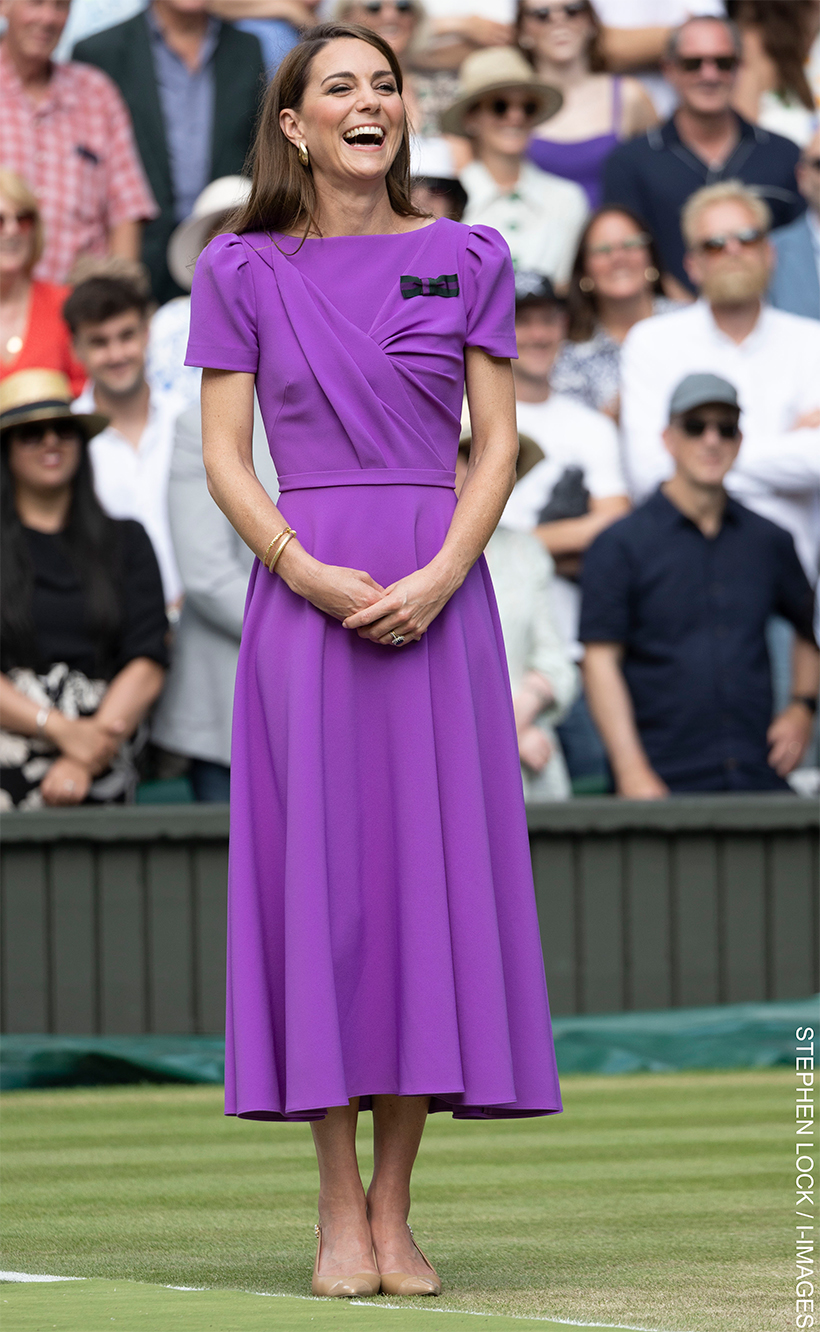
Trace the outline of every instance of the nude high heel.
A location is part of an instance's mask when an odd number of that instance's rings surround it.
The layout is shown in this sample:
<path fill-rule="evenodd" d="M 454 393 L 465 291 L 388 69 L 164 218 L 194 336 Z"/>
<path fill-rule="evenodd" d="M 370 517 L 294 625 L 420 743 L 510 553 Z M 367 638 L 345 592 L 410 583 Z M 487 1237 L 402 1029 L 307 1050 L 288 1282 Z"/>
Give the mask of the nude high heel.
<path fill-rule="evenodd" d="M 321 1227 L 317 1224 L 314 1229 L 317 1240 L 317 1250 L 312 1279 L 312 1293 L 317 1296 L 347 1298 L 373 1296 L 379 1293 L 381 1278 L 377 1271 L 369 1273 L 357 1273 L 349 1276 L 337 1277 L 321 1277 L 318 1273 L 322 1242 Z"/>
<path fill-rule="evenodd" d="M 413 1245 L 422 1257 L 431 1274 L 429 1278 L 417 1276 L 399 1271 L 381 1274 L 380 1280 L 382 1293 L 395 1296 L 439 1296 L 442 1290 L 440 1279 L 424 1253 L 413 1238 Z M 408 1226 L 412 1238 L 413 1236 L 412 1227 Z"/>

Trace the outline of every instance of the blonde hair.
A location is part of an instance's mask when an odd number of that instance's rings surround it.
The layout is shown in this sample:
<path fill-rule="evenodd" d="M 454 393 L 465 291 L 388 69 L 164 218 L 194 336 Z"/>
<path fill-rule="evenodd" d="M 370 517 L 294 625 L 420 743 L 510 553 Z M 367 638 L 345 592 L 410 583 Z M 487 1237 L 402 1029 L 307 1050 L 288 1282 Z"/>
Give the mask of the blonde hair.
<path fill-rule="evenodd" d="M 746 206 L 760 229 L 766 232 L 770 231 L 772 220 L 771 210 L 765 200 L 751 188 L 739 180 L 729 180 L 700 188 L 688 198 L 681 212 L 681 230 L 688 249 L 694 248 L 696 244 L 696 229 L 698 220 L 703 212 L 714 204 L 730 201 L 736 201 Z"/>
<path fill-rule="evenodd" d="M 39 201 L 23 177 L 4 167 L 0 167 L 0 194 L 16 207 L 34 213 L 34 220 L 30 258 L 25 271 L 30 274 L 42 255 L 45 240 Z"/>

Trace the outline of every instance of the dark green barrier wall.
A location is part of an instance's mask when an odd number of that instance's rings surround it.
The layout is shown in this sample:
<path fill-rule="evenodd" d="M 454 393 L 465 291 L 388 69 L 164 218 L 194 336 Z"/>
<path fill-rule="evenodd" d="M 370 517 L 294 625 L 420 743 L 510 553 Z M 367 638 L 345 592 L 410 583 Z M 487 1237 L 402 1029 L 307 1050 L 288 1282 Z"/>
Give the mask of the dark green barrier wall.
<path fill-rule="evenodd" d="M 661 803 L 629 803 L 606 798 L 530 807 L 529 822 L 543 948 L 553 1011 L 560 1015 L 803 997 L 820 989 L 818 946 L 817 806 L 815 802 L 787 797 L 730 797 L 683 798 Z M 2 1006 L 0 1029 L 10 1032 L 104 1034 L 219 1032 L 223 1021 L 225 888 L 227 860 L 227 810 L 196 805 L 13 814 L 4 816 L 1 858 Z"/>

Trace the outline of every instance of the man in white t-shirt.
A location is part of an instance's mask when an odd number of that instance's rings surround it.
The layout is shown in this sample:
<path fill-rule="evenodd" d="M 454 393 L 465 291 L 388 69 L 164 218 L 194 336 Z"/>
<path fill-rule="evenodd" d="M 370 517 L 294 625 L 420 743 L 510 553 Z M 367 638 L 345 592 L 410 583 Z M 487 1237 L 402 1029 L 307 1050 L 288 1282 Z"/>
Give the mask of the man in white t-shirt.
<path fill-rule="evenodd" d="M 566 313 L 549 280 L 536 273 L 519 272 L 516 276 L 516 329 L 518 360 L 513 362 L 519 432 L 535 440 L 545 457 L 517 483 L 501 517 L 501 526 L 534 533 L 553 557 L 557 572 L 552 584 L 555 621 L 576 660 L 583 654 L 577 640 L 580 611 L 579 575 L 583 553 L 601 531 L 630 510 L 620 461 L 617 431 L 609 418 L 572 398 L 550 390 L 550 375 L 567 328 Z M 606 789 L 606 758 L 581 695 L 558 732 L 575 790 L 593 792 Z"/>

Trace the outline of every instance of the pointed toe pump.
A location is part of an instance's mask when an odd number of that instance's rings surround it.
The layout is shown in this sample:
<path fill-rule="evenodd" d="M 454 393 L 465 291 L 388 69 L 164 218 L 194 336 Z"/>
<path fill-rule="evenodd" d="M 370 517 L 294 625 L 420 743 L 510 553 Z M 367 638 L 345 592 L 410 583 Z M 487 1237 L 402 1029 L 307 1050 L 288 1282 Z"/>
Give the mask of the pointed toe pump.
<path fill-rule="evenodd" d="M 358 1298 L 379 1294 L 381 1279 L 377 1271 L 357 1273 L 345 1276 L 337 1276 L 323 1277 L 318 1274 L 322 1243 L 321 1227 L 316 1225 L 317 1250 L 312 1279 L 312 1293 L 317 1296 L 341 1298 Z"/>
<path fill-rule="evenodd" d="M 429 1276 L 419 1276 L 399 1271 L 382 1273 L 380 1279 L 380 1287 L 383 1294 L 395 1296 L 439 1296 L 442 1289 L 440 1279 L 424 1253 L 413 1238 L 414 1246 L 423 1259 L 429 1271 Z M 412 1238 L 412 1228 L 408 1226 Z"/>

